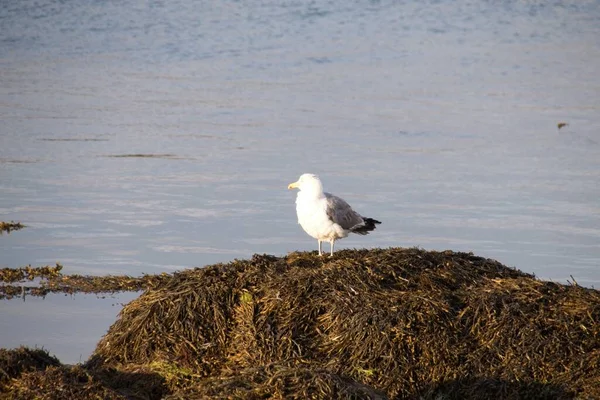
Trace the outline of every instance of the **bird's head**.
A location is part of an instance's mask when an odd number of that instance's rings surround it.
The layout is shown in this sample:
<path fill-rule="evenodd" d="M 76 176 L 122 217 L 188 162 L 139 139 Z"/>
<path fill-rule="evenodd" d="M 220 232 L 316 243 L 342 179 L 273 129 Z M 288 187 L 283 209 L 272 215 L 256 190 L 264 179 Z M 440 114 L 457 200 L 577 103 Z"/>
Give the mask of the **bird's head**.
<path fill-rule="evenodd" d="M 313 191 L 317 193 L 321 193 L 323 189 L 322 184 L 318 176 L 314 174 L 308 173 L 304 173 L 306 174 L 301 175 L 299 179 L 295 182 L 289 184 L 287 189 L 292 189 L 297 188 L 302 191 Z"/>

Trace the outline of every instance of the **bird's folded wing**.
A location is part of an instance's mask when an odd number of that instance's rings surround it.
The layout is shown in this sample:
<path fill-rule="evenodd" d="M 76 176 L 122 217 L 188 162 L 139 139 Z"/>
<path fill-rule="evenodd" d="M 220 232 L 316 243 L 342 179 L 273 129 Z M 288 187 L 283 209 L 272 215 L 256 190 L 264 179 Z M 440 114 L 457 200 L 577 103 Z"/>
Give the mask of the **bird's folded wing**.
<path fill-rule="evenodd" d="M 349 230 L 359 225 L 364 224 L 364 221 L 362 217 L 352 209 L 348 203 L 342 199 L 329 193 L 325 193 L 327 204 L 326 212 L 330 220 L 339 225 L 345 230 Z"/>

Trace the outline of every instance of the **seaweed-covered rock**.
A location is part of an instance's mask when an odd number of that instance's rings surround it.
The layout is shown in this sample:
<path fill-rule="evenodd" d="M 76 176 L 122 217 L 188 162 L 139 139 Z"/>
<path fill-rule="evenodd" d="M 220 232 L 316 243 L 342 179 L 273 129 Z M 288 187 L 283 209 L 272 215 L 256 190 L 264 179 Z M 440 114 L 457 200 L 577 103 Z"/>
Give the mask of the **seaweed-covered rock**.
<path fill-rule="evenodd" d="M 41 363 L 35 368 L 29 368 L 25 369 L 0 385 L 0 399 L 71 400 L 156 400 L 161 399 L 168 390 L 165 377 L 153 370 L 151 366 L 145 366 L 129 365 L 118 368 L 107 367 L 89 368 L 83 365 L 62 365 L 53 357 L 51 363 Z M 26 354 L 35 350 L 23 348 L 16 355 L 21 354 L 26 361 Z"/>
<path fill-rule="evenodd" d="M 7 394 L 11 398 L 15 399 L 48 400 L 83 399 L 127 400 L 126 397 L 105 386 L 82 367 L 52 366 L 43 371 L 35 371 L 24 373 L 19 379 L 14 381 L 10 387 Z"/>
<path fill-rule="evenodd" d="M 285 257 L 262 256 L 181 272 L 124 307 L 118 320 L 100 342 L 87 366 L 169 363 L 191 371 L 187 389 L 215 397 L 237 396 L 229 383 L 238 384 L 248 392 L 300 398 L 305 392 L 318 399 L 327 390 L 310 392 L 310 384 L 340 390 L 339 382 L 350 382 L 393 398 L 477 398 L 487 392 L 499 398 L 600 398 L 600 291 L 540 281 L 532 276 L 470 253 L 430 252 L 417 249 L 392 248 L 369 250 L 343 250 L 331 257 L 319 257 L 314 253 L 293 253 Z M 286 382 L 285 374 L 299 378 L 293 393 L 274 390 L 276 382 Z M 257 379 L 249 379 L 248 371 L 262 371 Z M 373 394 L 358 395 L 354 398 L 375 398 Z M 278 372 L 268 369 L 275 364 Z"/>
<path fill-rule="evenodd" d="M 2 391 L 3 386 L 10 382 L 12 378 L 18 378 L 22 373 L 45 369 L 51 366 L 57 366 L 61 364 L 58 359 L 50 355 L 46 350 L 40 349 L 32 349 L 25 347 L 18 347 L 20 348 L 10 350 L 4 349 L 0 349 L 0 391 Z"/>

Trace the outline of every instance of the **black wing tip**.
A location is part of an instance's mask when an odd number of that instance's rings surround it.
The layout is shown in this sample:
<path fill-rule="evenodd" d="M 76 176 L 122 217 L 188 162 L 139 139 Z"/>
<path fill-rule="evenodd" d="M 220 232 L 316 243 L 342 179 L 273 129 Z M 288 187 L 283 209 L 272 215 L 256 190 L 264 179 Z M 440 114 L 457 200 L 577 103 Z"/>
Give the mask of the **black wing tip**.
<path fill-rule="evenodd" d="M 351 230 L 354 233 L 365 235 L 367 234 L 371 231 L 375 230 L 377 224 L 381 224 L 381 221 L 376 220 L 371 218 L 363 218 L 364 224 L 357 227 Z"/>

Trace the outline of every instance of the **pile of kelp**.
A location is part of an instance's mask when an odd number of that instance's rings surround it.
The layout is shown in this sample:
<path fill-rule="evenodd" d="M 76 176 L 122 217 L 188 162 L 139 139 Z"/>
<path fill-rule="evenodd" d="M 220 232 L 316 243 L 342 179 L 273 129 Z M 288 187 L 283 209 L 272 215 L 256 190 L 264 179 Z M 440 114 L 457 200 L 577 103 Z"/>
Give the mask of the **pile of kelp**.
<path fill-rule="evenodd" d="M 293 253 L 285 257 L 261 256 L 177 273 L 126 306 L 85 365 L 70 367 L 44 362 L 38 368 L 6 366 L 6 361 L 0 361 L 2 378 L 0 392 L 11 398 L 203 399 L 208 398 L 259 399 L 385 399 L 389 398 L 410 399 L 600 399 L 600 291 L 543 281 L 494 261 L 466 253 L 425 251 L 418 249 L 389 248 L 385 249 L 339 251 L 331 258 L 309 253 Z"/>

